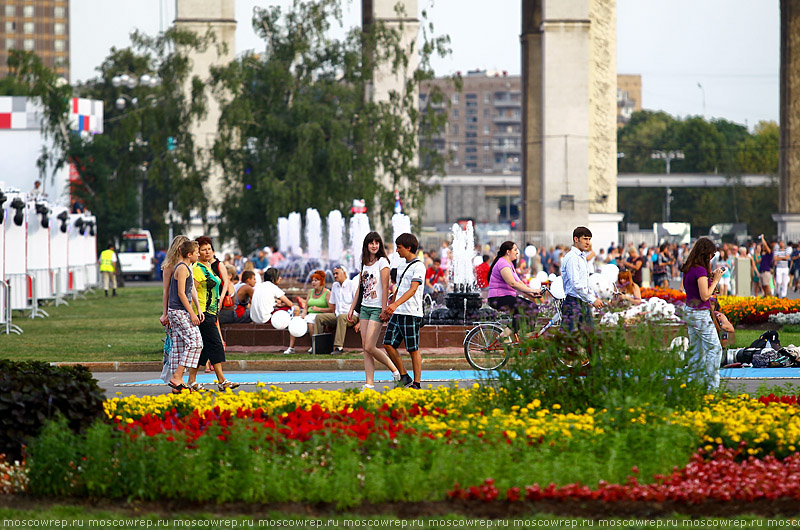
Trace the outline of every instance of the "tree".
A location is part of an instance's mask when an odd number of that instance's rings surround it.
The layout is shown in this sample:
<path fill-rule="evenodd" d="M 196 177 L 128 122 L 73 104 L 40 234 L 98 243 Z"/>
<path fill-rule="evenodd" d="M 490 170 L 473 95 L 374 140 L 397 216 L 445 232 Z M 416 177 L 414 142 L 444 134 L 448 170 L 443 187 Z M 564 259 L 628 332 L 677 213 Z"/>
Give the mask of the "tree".
<path fill-rule="evenodd" d="M 211 72 L 215 95 L 223 102 L 218 137 L 213 154 L 224 173 L 225 195 L 221 210 L 225 223 L 218 227 L 223 237 L 236 239 L 242 248 L 252 248 L 274 240 L 277 218 L 295 210 L 316 207 L 324 217 L 331 209 L 348 209 L 353 198 L 373 199 L 382 212 L 391 212 L 394 188 L 400 190 L 405 200 L 421 205 L 427 190 L 420 176 L 443 170 L 443 158 L 435 150 L 419 146 L 418 136 L 432 135 L 444 126 L 445 115 L 419 112 L 414 94 L 420 81 L 434 77 L 428 60 L 432 53 L 445 53 L 446 38 L 425 39 L 420 50 L 402 48 L 398 33 L 381 24 L 372 24 L 367 31 L 352 28 L 341 40 L 330 35 L 331 22 L 342 20 L 337 0 L 299 1 L 284 15 L 278 7 L 255 10 L 253 26 L 265 42 L 264 54 L 247 54 L 229 65 Z M 420 53 L 420 67 L 412 73 L 402 93 L 392 93 L 389 102 L 372 102 L 368 96 L 373 71 L 378 65 L 391 64 L 395 71 L 403 71 L 410 53 Z M 376 177 L 381 172 L 388 176 L 389 186 Z M 416 162 L 417 155 L 426 162 L 424 169 Z"/>
<path fill-rule="evenodd" d="M 55 169 L 72 162 L 80 179 L 71 183 L 70 193 L 84 204 L 98 219 L 98 236 L 101 241 L 110 241 L 127 229 L 138 226 L 141 206 L 144 228 L 150 229 L 156 237 L 165 233 L 165 212 L 171 199 L 184 220 L 194 209 L 204 213 L 208 202 L 202 187 L 208 171 L 195 158 L 193 136 L 188 132 L 191 121 L 205 113 L 205 102 L 200 79 L 190 79 L 191 65 L 188 56 L 189 50 L 208 46 L 209 38 L 171 29 L 155 37 L 149 37 L 135 32 L 132 36 L 133 47 L 113 50 L 98 68 L 99 77 L 74 88 L 59 86 L 53 72 L 39 67 L 35 56 L 11 55 L 19 66 L 14 71 L 17 81 L 6 86 L 18 91 L 20 86 L 30 86 L 29 95 L 42 97 L 46 111 L 46 131 L 53 136 L 55 147 L 43 155 Z M 71 95 L 102 100 L 104 105 L 104 133 L 97 135 L 70 133 L 67 126 L 69 99 Z M 160 78 L 159 86 L 114 87 L 113 77 L 126 73 L 140 78 L 146 74 Z M 168 138 L 174 138 L 175 150 L 168 150 Z M 121 98 L 127 103 L 123 109 L 117 108 L 116 103 Z"/>

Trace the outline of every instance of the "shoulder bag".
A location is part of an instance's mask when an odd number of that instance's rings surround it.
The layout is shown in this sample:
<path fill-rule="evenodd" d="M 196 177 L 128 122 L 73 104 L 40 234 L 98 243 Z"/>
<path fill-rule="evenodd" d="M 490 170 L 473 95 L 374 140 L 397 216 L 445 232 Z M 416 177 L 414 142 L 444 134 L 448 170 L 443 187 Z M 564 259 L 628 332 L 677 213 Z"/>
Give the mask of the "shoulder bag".
<path fill-rule="evenodd" d="M 363 272 L 364 266 L 362 262 L 362 267 L 359 276 L 359 286 L 357 296 L 357 302 L 353 311 L 360 314 L 361 309 L 364 295 L 363 290 Z"/>

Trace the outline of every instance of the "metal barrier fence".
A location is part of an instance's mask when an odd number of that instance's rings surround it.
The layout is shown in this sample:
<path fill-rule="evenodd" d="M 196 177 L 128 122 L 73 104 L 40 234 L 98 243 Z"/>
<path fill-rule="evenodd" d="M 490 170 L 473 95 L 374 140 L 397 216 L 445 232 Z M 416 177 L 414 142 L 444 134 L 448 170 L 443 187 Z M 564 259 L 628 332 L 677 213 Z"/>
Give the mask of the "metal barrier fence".
<path fill-rule="evenodd" d="M 36 279 L 33 275 L 25 273 L 7 274 L 7 281 L 10 294 L 10 310 L 30 311 L 29 317 L 32 318 L 50 316 L 38 307 L 38 299 L 36 296 Z"/>
<path fill-rule="evenodd" d="M 33 279 L 31 286 L 32 293 L 32 298 L 36 298 L 37 304 L 37 313 L 41 316 L 49 317 L 49 314 L 38 306 L 38 301 L 49 300 L 53 300 L 54 296 L 51 271 L 50 269 L 29 269 L 27 272 Z"/>
<path fill-rule="evenodd" d="M 79 296 L 83 296 L 82 292 L 86 291 L 86 267 L 82 265 L 80 266 L 69 266 L 69 272 L 72 281 L 71 286 L 72 297 L 75 299 Z"/>
<path fill-rule="evenodd" d="M 3 329 L 5 334 L 13 333 L 18 334 L 23 333 L 22 329 L 12 323 L 12 316 L 10 294 L 10 289 L 8 283 L 4 281 L 0 281 L 0 329 Z"/>
<path fill-rule="evenodd" d="M 68 283 L 69 277 L 68 270 L 65 266 L 64 268 L 51 269 L 54 298 L 54 303 L 56 306 L 63 305 L 69 305 L 65 298 L 69 294 Z"/>

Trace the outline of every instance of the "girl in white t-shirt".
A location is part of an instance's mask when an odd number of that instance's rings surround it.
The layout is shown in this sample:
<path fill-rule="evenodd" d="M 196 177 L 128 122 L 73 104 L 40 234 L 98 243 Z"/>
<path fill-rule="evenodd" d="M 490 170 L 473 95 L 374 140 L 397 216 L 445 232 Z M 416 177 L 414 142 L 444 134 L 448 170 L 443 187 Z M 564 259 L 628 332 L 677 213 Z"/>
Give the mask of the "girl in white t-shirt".
<path fill-rule="evenodd" d="M 377 347 L 377 342 L 383 323 L 380 319 L 380 315 L 387 306 L 389 290 L 389 279 L 390 275 L 389 264 L 381 237 L 377 232 L 369 232 L 363 241 L 359 282 L 363 295 L 361 309 L 359 314 L 365 369 L 366 383 L 361 389 L 374 389 L 375 358 L 385 365 L 399 378 L 399 373 L 385 352 Z M 359 297 L 355 296 L 351 305 L 347 319 L 352 322 L 355 309 Z"/>

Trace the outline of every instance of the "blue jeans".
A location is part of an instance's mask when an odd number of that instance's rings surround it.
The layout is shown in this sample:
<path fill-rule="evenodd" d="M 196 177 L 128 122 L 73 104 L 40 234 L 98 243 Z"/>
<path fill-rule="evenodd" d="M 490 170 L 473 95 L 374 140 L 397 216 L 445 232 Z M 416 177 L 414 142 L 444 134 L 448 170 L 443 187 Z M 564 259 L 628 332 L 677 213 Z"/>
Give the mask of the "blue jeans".
<path fill-rule="evenodd" d="M 563 303 L 562 310 L 562 327 L 566 327 L 571 332 L 575 330 L 576 322 L 579 324 L 584 324 L 590 328 L 594 328 L 591 306 L 586 302 L 574 296 L 567 295 Z"/>

